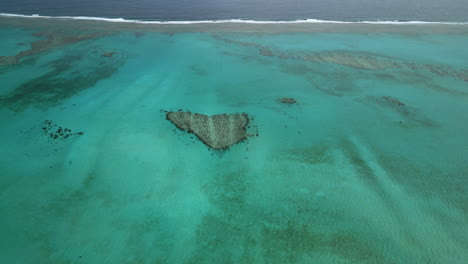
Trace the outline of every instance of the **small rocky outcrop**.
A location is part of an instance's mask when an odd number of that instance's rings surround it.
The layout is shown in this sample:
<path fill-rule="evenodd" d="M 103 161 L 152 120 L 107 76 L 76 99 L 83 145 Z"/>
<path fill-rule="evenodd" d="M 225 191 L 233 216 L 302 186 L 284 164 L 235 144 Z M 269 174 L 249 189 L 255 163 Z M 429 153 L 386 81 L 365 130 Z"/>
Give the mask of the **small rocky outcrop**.
<path fill-rule="evenodd" d="M 226 149 L 235 144 L 247 139 L 247 133 L 246 129 L 248 125 L 249 121 L 248 115 L 244 113 L 228 114 L 219 114 L 210 116 L 191 112 L 178 112 L 166 111 L 166 119 L 173 123 L 178 128 L 183 131 L 186 131 L 195 135 L 206 145 L 211 148 L 218 150 Z"/>

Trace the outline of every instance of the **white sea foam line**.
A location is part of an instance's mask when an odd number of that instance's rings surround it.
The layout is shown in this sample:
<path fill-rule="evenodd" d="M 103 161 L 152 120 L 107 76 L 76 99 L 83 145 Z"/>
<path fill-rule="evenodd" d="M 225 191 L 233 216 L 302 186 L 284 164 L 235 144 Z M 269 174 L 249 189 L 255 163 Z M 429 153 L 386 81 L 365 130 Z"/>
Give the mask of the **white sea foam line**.
<path fill-rule="evenodd" d="M 42 16 L 37 14 L 29 15 L 25 15 L 4 13 L 0 13 L 0 17 L 11 17 L 34 18 L 57 19 L 84 20 L 99 21 L 112 22 L 127 23 L 150 24 L 211 24 L 234 23 L 257 24 L 292 24 L 311 23 L 344 24 L 390 24 L 394 25 L 423 24 L 448 25 L 468 25 L 468 22 L 441 22 L 419 21 L 343 21 L 325 20 L 313 19 L 309 19 L 286 21 L 269 21 L 249 20 L 239 19 L 217 20 L 204 20 L 182 21 L 154 21 L 136 20 L 120 18 L 106 18 L 98 17 L 76 16 Z"/>

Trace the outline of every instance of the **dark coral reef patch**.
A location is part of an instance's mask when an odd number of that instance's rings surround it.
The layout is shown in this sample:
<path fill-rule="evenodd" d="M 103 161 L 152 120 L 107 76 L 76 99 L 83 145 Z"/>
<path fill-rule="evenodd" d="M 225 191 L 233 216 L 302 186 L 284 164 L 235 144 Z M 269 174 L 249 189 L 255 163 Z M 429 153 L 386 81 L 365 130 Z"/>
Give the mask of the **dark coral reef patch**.
<path fill-rule="evenodd" d="M 7 94 L 0 96 L 0 105 L 8 108 L 14 111 L 21 111 L 29 107 L 45 109 L 59 105 L 61 101 L 71 97 L 84 90 L 94 86 L 98 81 L 111 77 L 125 61 L 125 56 L 117 56 L 117 53 L 110 57 L 105 57 L 86 51 L 76 51 L 45 65 L 51 68 L 52 70 L 40 76 L 28 80 Z"/>
<path fill-rule="evenodd" d="M 72 130 L 68 128 L 62 127 L 55 124 L 50 120 L 46 120 L 42 122 L 43 128 L 42 126 L 43 134 L 53 140 L 63 140 L 75 135 L 80 136 L 84 134 L 84 132 L 72 132 Z"/>
<path fill-rule="evenodd" d="M 423 112 L 418 108 L 393 97 L 389 96 L 373 97 L 375 96 L 368 96 L 361 101 L 366 103 L 369 102 L 380 107 L 382 110 L 392 112 L 398 115 L 402 120 L 398 122 L 400 126 L 405 127 L 421 126 L 428 127 L 441 127 L 440 123 L 434 120 Z"/>
<path fill-rule="evenodd" d="M 39 37 L 43 37 L 43 39 L 38 40 L 31 43 L 31 48 L 27 50 L 22 51 L 14 56 L 6 56 L 0 57 L 0 66 L 5 65 L 10 65 L 18 63 L 22 58 L 42 53 L 51 49 L 68 45 L 87 40 L 94 39 L 104 36 L 108 35 L 108 33 L 102 32 L 84 32 L 86 31 L 72 33 L 64 31 L 56 30 L 52 30 L 48 31 L 45 31 L 33 33 L 34 36 Z M 25 43 L 18 43 L 18 45 L 25 45 Z"/>

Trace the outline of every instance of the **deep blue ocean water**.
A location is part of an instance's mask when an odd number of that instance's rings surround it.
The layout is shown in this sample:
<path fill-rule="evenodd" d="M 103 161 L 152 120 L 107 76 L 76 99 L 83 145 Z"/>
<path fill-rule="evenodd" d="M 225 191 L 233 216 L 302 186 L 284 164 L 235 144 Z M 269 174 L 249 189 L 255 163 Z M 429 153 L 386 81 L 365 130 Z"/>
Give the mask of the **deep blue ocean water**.
<path fill-rule="evenodd" d="M 164 20 L 186 20 L 231 19 L 280 20 L 316 19 L 347 21 L 377 20 L 422 21 L 440 21 L 463 22 L 468 21 L 468 5 L 467 0 L 334 0 L 224 0 L 138 0 L 131 1 L 120 0 L 1 0 L 0 4 L 0 13 L 10 13 L 30 15 L 35 14 L 54 16 L 86 16 L 133 19 Z"/>

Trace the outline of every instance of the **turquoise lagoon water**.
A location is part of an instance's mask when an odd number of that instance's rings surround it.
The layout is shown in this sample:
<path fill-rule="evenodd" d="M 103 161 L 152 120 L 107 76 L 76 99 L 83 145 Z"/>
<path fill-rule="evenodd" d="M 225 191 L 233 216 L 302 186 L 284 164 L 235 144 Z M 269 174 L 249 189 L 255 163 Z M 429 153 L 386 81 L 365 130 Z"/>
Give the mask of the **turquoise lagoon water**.
<path fill-rule="evenodd" d="M 63 35 L 84 35 L 86 30 L 62 31 L 53 23 L 44 28 L 12 26 L 5 23 L 0 29 L 0 48 L 3 58 L 36 49 L 33 55 L 19 57 L 17 63 L 0 66 L 0 144 L 2 148 L 0 163 L 0 263 L 466 263 L 468 259 L 468 57 L 466 33 L 406 33 L 390 32 L 288 32 L 287 28 L 274 32 L 257 32 L 242 24 L 239 30 L 200 32 L 185 30 L 155 32 L 152 25 L 138 31 L 113 29 L 80 41 L 65 41 Z M 251 119 L 248 133 L 255 135 L 225 151 L 214 151 L 167 121 L 162 111 L 175 111 L 179 109 L 205 114 L 247 113 Z M 60 127 L 70 129 L 69 137 L 55 139 L 49 135 Z M 37 51 L 41 41 L 48 38 L 63 43 Z M 278 98 L 292 97 L 299 103 L 292 105 L 278 103 Z"/>

